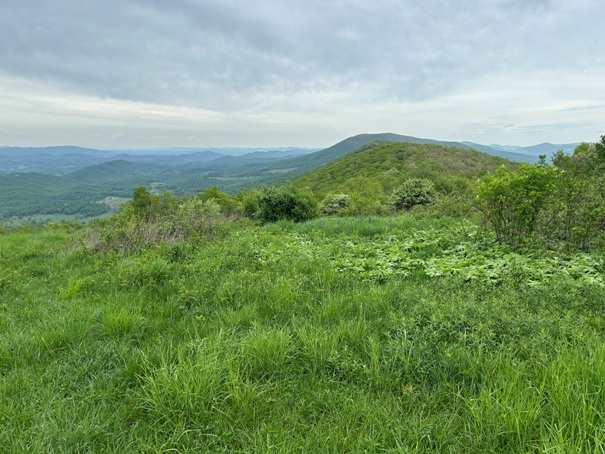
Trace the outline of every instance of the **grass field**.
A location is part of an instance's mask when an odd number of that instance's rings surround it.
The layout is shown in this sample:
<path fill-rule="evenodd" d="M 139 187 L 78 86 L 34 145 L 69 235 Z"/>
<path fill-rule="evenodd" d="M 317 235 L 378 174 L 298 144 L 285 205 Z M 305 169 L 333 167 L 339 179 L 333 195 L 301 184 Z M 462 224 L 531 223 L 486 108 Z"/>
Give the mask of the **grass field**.
<path fill-rule="evenodd" d="M 0 232 L 0 452 L 466 452 L 605 452 L 605 266 L 603 253 L 515 252 L 474 236 L 475 227 L 452 220 L 409 215 L 395 218 L 321 219 L 303 224 L 281 223 L 259 227 L 244 222 L 205 240 L 155 246 L 132 255 L 95 252 L 85 248 L 87 228 L 63 227 L 25 228 Z"/>

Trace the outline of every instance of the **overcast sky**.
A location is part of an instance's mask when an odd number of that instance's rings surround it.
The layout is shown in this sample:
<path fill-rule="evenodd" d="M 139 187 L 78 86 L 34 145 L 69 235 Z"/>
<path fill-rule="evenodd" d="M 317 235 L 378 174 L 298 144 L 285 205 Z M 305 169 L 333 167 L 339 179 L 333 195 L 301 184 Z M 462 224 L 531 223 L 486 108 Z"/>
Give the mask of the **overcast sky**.
<path fill-rule="evenodd" d="M 605 0 L 138 0 L 0 0 L 0 145 L 33 146 L 68 144 L 104 148 L 187 146 L 295 146 L 324 147 L 359 133 L 390 132 L 434 139 L 522 145 L 596 141 L 605 131 Z"/>

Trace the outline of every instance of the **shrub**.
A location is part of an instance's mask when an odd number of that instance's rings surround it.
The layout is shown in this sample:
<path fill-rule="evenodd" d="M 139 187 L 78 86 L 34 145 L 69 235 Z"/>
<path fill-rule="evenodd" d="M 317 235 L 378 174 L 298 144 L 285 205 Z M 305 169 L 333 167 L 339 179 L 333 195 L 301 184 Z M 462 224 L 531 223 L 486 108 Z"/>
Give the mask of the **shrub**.
<path fill-rule="evenodd" d="M 339 193 L 337 194 L 330 194 L 325 197 L 322 202 L 320 208 L 322 213 L 329 216 L 338 214 L 344 209 L 350 206 L 351 200 L 349 196 L 345 194 Z"/>
<path fill-rule="evenodd" d="M 433 203 L 437 200 L 437 193 L 432 182 L 426 179 L 420 178 L 412 178 L 407 180 L 398 188 L 394 192 L 391 197 L 391 205 L 397 210 L 408 210 L 417 205 L 429 205 Z"/>
<path fill-rule="evenodd" d="M 596 175 L 592 176 L 576 175 L 570 172 L 559 172 L 554 189 L 548 199 L 537 228 L 541 235 L 550 241 L 561 242 L 583 249 L 589 249 L 603 241 L 603 234 L 605 230 L 605 178 Z"/>
<path fill-rule="evenodd" d="M 553 189 L 557 172 L 553 167 L 521 164 L 518 170 L 511 170 L 503 167 L 498 170 L 496 174 L 487 177 L 479 190 L 478 200 L 484 215 L 484 220 L 493 228 L 497 238 L 516 246 L 530 236 L 535 230 L 539 216 L 545 206 L 545 202 Z"/>
<path fill-rule="evenodd" d="M 588 249 L 600 246 L 605 240 L 605 179 L 603 175 L 603 167 L 595 144 L 584 143 L 577 147 L 572 156 L 557 151 L 553 157 L 554 167 L 542 162 L 537 165 L 521 164 L 518 170 L 510 170 L 500 169 L 497 174 L 486 178 L 479 191 L 478 200 L 482 210 L 485 223 L 492 227 L 498 239 L 515 246 L 532 236 L 560 246 Z"/>
<path fill-rule="evenodd" d="M 154 244 L 180 241 L 186 238 L 195 240 L 214 233 L 223 223 L 220 206 L 212 199 L 205 201 L 195 198 L 184 201 L 178 197 L 165 193 L 159 196 L 146 193 L 142 190 L 138 190 L 132 202 L 127 202 L 119 212 L 107 219 L 96 219 L 91 222 L 91 228 L 86 244 L 89 248 L 107 251 L 113 250 L 127 252 L 132 252 Z"/>
<path fill-rule="evenodd" d="M 296 222 L 300 222 L 312 219 L 317 216 L 317 202 L 308 194 L 293 186 L 265 187 L 259 194 L 257 199 L 258 209 L 256 216 L 259 220 L 264 223 L 276 222 L 282 220 L 290 220 Z"/>
<path fill-rule="evenodd" d="M 259 192 L 257 189 L 249 188 L 238 193 L 236 197 L 239 201 L 242 207 L 242 212 L 244 216 L 250 219 L 255 219 L 258 212 L 258 204 Z"/>

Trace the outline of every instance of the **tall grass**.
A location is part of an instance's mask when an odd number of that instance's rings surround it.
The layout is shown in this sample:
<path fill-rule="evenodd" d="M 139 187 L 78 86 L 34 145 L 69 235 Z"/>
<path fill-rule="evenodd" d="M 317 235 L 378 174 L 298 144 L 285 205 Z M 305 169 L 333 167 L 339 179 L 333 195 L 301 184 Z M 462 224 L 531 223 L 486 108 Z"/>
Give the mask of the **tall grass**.
<path fill-rule="evenodd" d="M 0 235 L 0 331 L 0 452 L 27 452 L 603 452 L 605 422 L 605 295 L 598 282 L 581 282 L 555 276 L 544 286 L 518 280 L 468 280 L 456 275 L 432 278 L 423 273 L 368 280 L 355 272 L 339 269 L 334 258 L 349 251 L 352 236 L 378 242 L 398 231 L 391 241 L 402 241 L 415 231 L 449 232 L 456 222 L 411 216 L 399 218 L 321 219 L 301 225 L 286 222 L 262 227 L 239 227 L 206 243 L 157 245 L 128 255 L 89 251 L 78 246 L 78 238 L 87 232 L 50 228 Z M 417 254 L 417 250 L 401 248 L 401 254 Z"/>

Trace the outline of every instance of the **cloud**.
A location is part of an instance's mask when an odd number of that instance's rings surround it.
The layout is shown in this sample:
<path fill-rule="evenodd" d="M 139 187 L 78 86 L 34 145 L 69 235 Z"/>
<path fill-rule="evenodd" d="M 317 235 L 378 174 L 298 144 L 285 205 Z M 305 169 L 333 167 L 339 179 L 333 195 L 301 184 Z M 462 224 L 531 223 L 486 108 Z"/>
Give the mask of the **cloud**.
<path fill-rule="evenodd" d="M 587 66 L 593 49 L 583 49 L 586 40 L 573 37 L 586 33 L 584 25 L 577 22 L 602 9 L 597 1 L 584 3 L 584 8 L 569 8 L 568 2 L 492 0 L 479 4 L 470 0 L 399 1 L 381 0 L 375 2 L 298 0 L 289 1 L 261 0 L 257 2 L 176 0 L 171 2 L 157 1 L 128 1 L 57 0 L 52 2 L 15 2 L 3 13 L 0 23 L 5 35 L 0 48 L 3 70 L 10 74 L 53 81 L 83 93 L 142 101 L 191 105 L 220 110 L 241 109 L 251 96 L 312 91 L 316 93 L 350 92 L 353 87 L 364 93 L 356 101 L 390 98 L 403 100 L 432 98 L 455 89 L 461 81 L 504 68 L 532 69 Z"/>
<path fill-rule="evenodd" d="M 238 0 L 129 0 L 55 0 L 51 2 L 4 1 L 1 5 L 0 82 L 6 118 L 10 118 L 8 104 L 31 119 L 40 118 L 56 124 L 53 114 L 81 125 L 85 120 L 111 125 L 111 131 L 102 132 L 108 137 L 117 130 L 123 131 L 124 139 L 134 135 L 123 129 L 126 123 L 153 124 L 163 115 L 167 129 L 179 129 L 175 122 L 186 112 L 208 129 L 226 130 L 244 122 L 281 126 L 288 121 L 301 121 L 300 131 L 331 121 L 342 126 L 327 129 L 326 138 L 338 131 L 364 132 L 363 112 L 373 112 L 373 124 L 382 118 L 389 125 L 406 118 L 409 112 L 429 111 L 453 124 L 443 115 L 455 115 L 458 124 L 447 130 L 462 131 L 465 117 L 468 125 L 480 123 L 482 114 L 518 124 L 515 116 L 530 110 L 568 109 L 605 103 L 601 80 L 605 67 L 605 30 L 600 21 L 605 11 L 602 0 L 487 0 L 479 3 L 474 0 L 303 0 L 242 2 Z M 592 115 L 598 115 L 604 109 L 595 108 Z M 539 124 L 528 116 L 527 124 Z M 193 129 L 187 137 L 199 137 Z M 5 130 L 20 131 L 14 125 Z"/>

